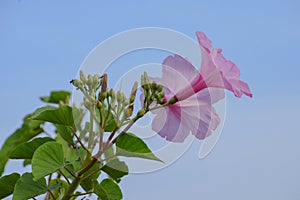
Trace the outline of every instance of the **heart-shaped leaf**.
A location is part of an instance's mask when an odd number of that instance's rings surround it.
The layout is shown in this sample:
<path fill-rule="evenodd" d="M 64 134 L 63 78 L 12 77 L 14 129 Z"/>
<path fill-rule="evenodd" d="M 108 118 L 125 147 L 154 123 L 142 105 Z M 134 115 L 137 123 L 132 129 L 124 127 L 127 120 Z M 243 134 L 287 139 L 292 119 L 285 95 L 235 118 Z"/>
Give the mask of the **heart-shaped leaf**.
<path fill-rule="evenodd" d="M 24 173 L 16 183 L 15 188 L 13 194 L 13 200 L 26 200 L 42 194 L 46 193 L 48 189 L 45 178 L 39 179 L 38 181 L 34 181 L 33 179 L 33 175 L 30 173 Z"/>
<path fill-rule="evenodd" d="M 68 106 L 64 105 L 66 106 L 62 106 L 58 107 L 59 108 L 49 106 L 38 109 L 37 111 L 31 118 L 35 120 L 38 120 L 46 122 L 51 122 L 51 123 L 63 125 L 68 126 L 74 126 L 74 122 L 73 115 L 72 107 Z"/>
<path fill-rule="evenodd" d="M 32 172 L 34 176 L 34 180 L 38 180 L 43 177 L 47 176 L 47 175 L 56 171 L 59 169 L 63 168 L 65 166 L 64 159 L 64 154 L 62 145 L 56 142 L 47 142 L 40 146 L 35 152 L 32 159 Z"/>

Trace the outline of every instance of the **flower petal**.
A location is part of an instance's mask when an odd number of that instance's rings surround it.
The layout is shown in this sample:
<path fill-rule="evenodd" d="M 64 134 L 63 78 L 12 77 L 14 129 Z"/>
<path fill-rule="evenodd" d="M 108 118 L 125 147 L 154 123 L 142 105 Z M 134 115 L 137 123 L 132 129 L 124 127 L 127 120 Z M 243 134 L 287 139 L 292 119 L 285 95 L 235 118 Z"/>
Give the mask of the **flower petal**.
<path fill-rule="evenodd" d="M 189 130 L 188 128 L 183 126 L 181 117 L 181 110 L 179 107 L 173 106 L 163 108 L 159 109 L 159 111 L 157 115 L 154 119 L 152 123 L 152 130 L 158 133 L 161 137 L 166 138 L 167 141 L 178 142 L 183 142 L 185 139 L 189 134 Z"/>
<path fill-rule="evenodd" d="M 180 102 L 180 107 L 182 111 L 182 123 L 191 130 L 193 135 L 194 135 L 199 139 L 203 139 L 211 134 L 212 130 L 215 130 L 220 122 L 220 118 L 219 117 L 212 106 L 212 101 L 214 101 L 214 99 L 210 98 L 209 90 L 207 89 L 206 89 L 197 94 L 193 96 L 192 96 L 184 101 Z M 205 94 L 202 93 L 207 93 Z"/>
<path fill-rule="evenodd" d="M 188 60 L 184 58 L 179 55 L 176 55 L 172 56 L 168 56 L 164 61 L 162 65 L 162 81 L 165 87 L 167 87 L 175 94 L 179 92 L 188 88 L 192 89 L 191 86 L 191 80 L 194 80 L 199 74 L 199 73 L 195 68 Z"/>
<path fill-rule="evenodd" d="M 201 65 L 200 72 L 204 79 L 208 87 L 217 87 L 226 89 L 234 92 L 235 96 L 240 97 L 244 94 L 248 96 L 252 97 L 252 94 L 248 85 L 240 80 L 240 72 L 238 68 L 232 61 L 226 60 L 222 54 L 222 49 L 213 49 L 211 42 L 203 32 L 196 32 L 199 44 L 201 48 L 202 61 Z"/>

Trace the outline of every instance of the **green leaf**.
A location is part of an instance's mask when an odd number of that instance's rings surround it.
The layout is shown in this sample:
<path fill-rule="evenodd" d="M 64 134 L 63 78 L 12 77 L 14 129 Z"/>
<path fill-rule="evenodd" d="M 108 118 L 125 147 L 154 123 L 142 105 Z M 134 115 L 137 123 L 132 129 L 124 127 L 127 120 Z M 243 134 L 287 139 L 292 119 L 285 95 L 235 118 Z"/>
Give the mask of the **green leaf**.
<path fill-rule="evenodd" d="M 71 148 L 70 148 L 69 144 L 63 139 L 61 135 L 57 135 L 56 139 L 57 143 L 61 144 L 63 148 L 64 156 L 65 160 L 68 162 L 73 163 L 77 158 L 78 160 L 78 154 L 76 150 L 77 149 Z"/>
<path fill-rule="evenodd" d="M 41 145 L 45 143 L 51 141 L 55 141 L 51 138 L 49 137 L 45 137 L 43 138 L 36 138 L 29 142 L 25 143 L 22 144 L 18 146 L 14 149 L 10 155 L 10 158 L 13 159 L 31 159 L 33 155 L 35 150 Z"/>
<path fill-rule="evenodd" d="M 100 184 L 96 185 L 95 190 L 95 192 L 100 199 L 103 200 L 121 200 L 123 196 L 120 188 L 119 187 L 113 180 L 109 179 L 104 179 Z"/>
<path fill-rule="evenodd" d="M 83 189 L 87 192 L 93 191 L 95 186 L 94 183 L 100 175 L 100 163 L 95 163 L 88 171 L 84 173 L 82 182 L 80 184 Z M 86 178 L 87 177 L 89 178 Z"/>
<path fill-rule="evenodd" d="M 43 132 L 43 129 L 39 126 L 43 123 L 39 121 L 33 121 L 29 119 L 32 115 L 27 115 L 24 119 L 23 125 L 7 138 L 5 142 L 0 151 L 0 176 L 1 176 L 4 170 L 6 164 L 12 151 L 19 145 L 30 140 L 31 139 L 36 136 Z"/>
<path fill-rule="evenodd" d="M 47 103 L 50 103 L 59 104 L 60 102 L 61 101 L 65 103 L 68 103 L 71 93 L 66 91 L 52 91 L 49 96 L 40 97 L 41 100 Z"/>
<path fill-rule="evenodd" d="M 95 110 L 96 112 L 96 118 L 99 123 L 100 121 L 100 111 L 102 116 L 101 116 L 103 120 L 102 123 L 102 128 L 104 125 L 104 121 L 107 116 L 107 119 L 104 131 L 107 132 L 111 132 L 116 128 L 117 124 L 113 114 L 112 115 L 112 111 L 111 113 L 110 111 L 108 115 L 108 110 L 100 109 L 102 110 L 97 109 Z"/>
<path fill-rule="evenodd" d="M 59 108 L 48 106 L 40 109 L 39 112 L 35 113 L 32 117 L 32 119 L 37 120 L 54 123 L 54 124 L 58 124 L 66 126 L 74 126 L 74 122 L 72 108 L 69 106 L 60 106 Z"/>
<path fill-rule="evenodd" d="M 105 172 L 107 174 L 117 182 L 120 182 L 121 178 L 126 175 L 128 175 L 128 171 L 129 171 L 128 167 L 124 161 L 120 161 L 119 159 L 114 159 L 110 161 L 105 165 L 103 166 L 101 170 Z"/>
<path fill-rule="evenodd" d="M 63 106 L 56 108 L 57 107 L 46 106 L 48 107 L 39 108 L 41 109 L 32 116 L 32 119 L 47 122 L 51 122 L 51 123 L 63 125 L 68 126 L 74 126 L 74 121 L 73 116 L 72 107 L 68 106 Z"/>
<path fill-rule="evenodd" d="M 31 159 L 25 159 L 23 162 L 23 167 L 24 167 L 31 164 Z"/>
<path fill-rule="evenodd" d="M 117 124 L 115 119 L 112 113 L 110 112 L 108 116 L 107 122 L 106 127 L 105 125 L 105 130 L 103 131 L 107 132 L 111 132 L 116 128 Z M 105 117 L 107 116 L 107 112 L 109 112 L 107 111 L 105 112 L 104 113 L 104 117 Z"/>
<path fill-rule="evenodd" d="M 33 179 L 33 175 L 30 173 L 24 173 L 16 183 L 15 188 L 13 194 L 13 200 L 26 200 L 42 194 L 46 193 L 48 189 L 47 186 L 45 178 L 39 179 L 38 181 L 34 181 Z"/>
<path fill-rule="evenodd" d="M 0 189 L 1 187 L 0 194 L 0 199 L 4 198 L 12 194 L 14 190 L 14 187 L 17 181 L 20 177 L 21 176 L 17 173 L 12 173 L 12 174 L 4 176 L 0 178 Z"/>
<path fill-rule="evenodd" d="M 64 167 L 65 163 L 64 162 L 64 154 L 62 145 L 56 142 L 47 142 L 39 147 L 35 152 L 32 159 L 32 172 L 34 176 L 34 180 L 37 180 Z"/>
<path fill-rule="evenodd" d="M 162 162 L 159 158 L 155 156 L 144 142 L 143 140 L 132 134 L 125 133 L 121 135 L 120 135 L 117 140 L 116 143 L 117 148 L 116 151 L 116 155 L 118 156 L 133 157 L 137 157 L 147 159 L 154 160 Z"/>
<path fill-rule="evenodd" d="M 70 129 L 70 128 L 67 127 L 62 125 L 56 125 L 57 131 L 60 136 L 70 145 L 74 145 L 73 136 L 74 136 Z"/>

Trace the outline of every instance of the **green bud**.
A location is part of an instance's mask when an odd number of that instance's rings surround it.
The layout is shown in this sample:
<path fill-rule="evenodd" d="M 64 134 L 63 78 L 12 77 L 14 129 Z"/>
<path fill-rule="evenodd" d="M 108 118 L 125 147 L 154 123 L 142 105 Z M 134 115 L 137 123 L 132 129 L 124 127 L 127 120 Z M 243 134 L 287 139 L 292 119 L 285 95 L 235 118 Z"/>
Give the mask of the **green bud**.
<path fill-rule="evenodd" d="M 130 105 L 130 107 L 129 105 L 125 111 L 125 113 L 124 113 L 126 118 L 127 118 L 131 116 L 132 116 L 133 112 L 133 105 Z"/>
<path fill-rule="evenodd" d="M 157 87 L 157 84 L 154 82 L 152 82 L 150 88 L 151 86 L 152 91 L 156 91 Z"/>
<path fill-rule="evenodd" d="M 92 75 L 89 74 L 87 78 L 88 78 L 87 81 L 87 86 L 88 84 L 89 89 L 93 89 L 93 79 Z"/>
<path fill-rule="evenodd" d="M 99 110 L 102 106 L 102 104 L 98 99 L 97 103 L 97 107 Z"/>
<path fill-rule="evenodd" d="M 113 89 L 110 89 L 109 94 L 109 96 L 113 98 L 114 96 L 115 98 L 115 94 Z"/>
<path fill-rule="evenodd" d="M 144 72 L 144 79 L 146 84 L 150 83 L 149 82 L 149 78 L 147 72 Z"/>
<path fill-rule="evenodd" d="M 122 94 L 119 90 L 117 93 L 117 101 L 120 102 L 122 101 Z"/>
<path fill-rule="evenodd" d="M 74 85 L 74 86 L 78 88 L 82 88 L 83 86 L 83 85 L 82 81 L 77 79 L 74 79 L 69 82 Z"/>
<path fill-rule="evenodd" d="M 106 91 L 104 92 L 99 92 L 98 99 L 99 101 L 103 101 L 106 97 L 107 99 L 108 92 Z"/>
<path fill-rule="evenodd" d="M 133 86 L 131 90 L 130 99 L 130 103 L 133 103 L 135 99 L 137 91 L 138 83 L 137 81 L 136 81 Z"/>
<path fill-rule="evenodd" d="M 157 92 L 162 92 L 163 88 L 163 86 L 161 85 L 157 85 Z"/>
<path fill-rule="evenodd" d="M 159 93 L 159 98 L 163 99 L 165 95 L 164 92 L 160 92 L 162 93 Z"/>
<path fill-rule="evenodd" d="M 130 104 L 130 103 L 129 99 L 126 99 L 122 102 L 124 102 L 124 106 L 126 106 Z"/>
<path fill-rule="evenodd" d="M 175 96 L 171 98 L 168 103 L 171 104 L 175 104 L 178 100 Z"/>
<path fill-rule="evenodd" d="M 93 78 L 93 88 L 96 89 L 99 84 L 99 76 L 98 75 L 94 75 Z"/>
<path fill-rule="evenodd" d="M 146 111 L 145 109 L 142 109 L 138 111 L 137 116 L 138 117 L 143 117 L 145 115 Z"/>
<path fill-rule="evenodd" d="M 86 78 L 82 70 L 80 70 L 80 80 L 84 83 L 86 83 Z"/>
<path fill-rule="evenodd" d="M 127 106 L 129 104 L 129 100 L 128 102 L 126 97 L 122 92 L 122 98 L 121 102 L 125 104 L 128 103 Z"/>

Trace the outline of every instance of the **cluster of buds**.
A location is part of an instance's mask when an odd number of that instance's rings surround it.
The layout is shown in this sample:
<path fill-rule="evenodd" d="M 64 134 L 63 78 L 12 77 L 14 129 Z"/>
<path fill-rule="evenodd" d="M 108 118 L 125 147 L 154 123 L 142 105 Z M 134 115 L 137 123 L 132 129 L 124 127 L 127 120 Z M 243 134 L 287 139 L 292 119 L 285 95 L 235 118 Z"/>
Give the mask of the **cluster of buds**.
<path fill-rule="evenodd" d="M 80 79 L 74 79 L 69 82 L 71 83 L 84 94 L 84 106 L 89 109 L 93 107 L 93 106 L 97 104 L 96 93 L 96 92 L 100 87 L 102 85 L 103 81 L 98 75 L 92 75 L 84 76 L 86 75 L 82 72 L 84 71 L 80 71 Z"/>
<path fill-rule="evenodd" d="M 134 99 L 135 101 L 138 86 L 138 82 L 135 82 L 133 86 L 130 94 L 128 98 L 127 98 L 125 94 L 120 91 L 119 90 L 116 94 L 112 88 L 109 92 L 110 100 L 110 105 L 111 109 L 115 116 L 117 120 L 118 125 L 120 125 L 125 121 L 127 120 L 132 116 L 134 108 Z"/>
<path fill-rule="evenodd" d="M 146 72 L 144 72 L 144 73 L 141 77 L 141 83 L 144 93 L 144 108 L 148 109 L 151 104 L 155 102 L 157 104 L 163 104 L 164 100 L 164 97 L 163 86 L 158 84 L 154 82 L 150 82 L 149 79 L 149 78 Z"/>
<path fill-rule="evenodd" d="M 99 76 L 97 75 L 91 76 L 93 75 L 89 75 L 86 77 L 83 72 L 84 71 L 80 71 L 80 79 L 74 79 L 70 81 L 75 87 L 85 93 L 90 93 L 94 92 L 99 89 L 99 88 L 101 84 L 101 80 Z"/>
<path fill-rule="evenodd" d="M 108 78 L 106 73 L 100 77 L 97 75 L 88 75 L 87 78 L 81 70 L 80 72 L 80 79 L 75 79 L 70 82 L 75 86 L 75 87 L 83 92 L 84 96 L 84 106 L 93 114 L 96 110 L 100 113 L 109 113 L 113 114 L 113 116 L 117 123 L 118 127 L 122 126 L 124 122 L 128 121 L 133 114 L 134 108 L 134 102 L 136 97 L 138 86 L 138 82 L 134 83 L 129 96 L 127 97 L 123 92 L 119 91 L 116 92 L 112 89 L 109 90 L 107 86 Z M 154 82 L 150 82 L 148 76 L 145 71 L 141 78 L 141 86 L 143 90 L 144 95 L 144 99 L 143 106 L 141 110 L 137 112 L 137 115 L 144 115 L 150 108 L 150 106 L 164 103 L 164 97 L 163 86 L 158 84 Z M 99 119 L 100 124 L 104 124 L 105 127 L 105 122 L 101 123 L 106 120 Z"/>

